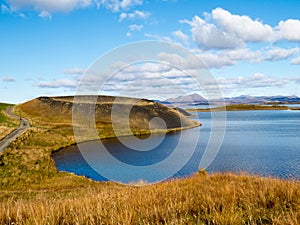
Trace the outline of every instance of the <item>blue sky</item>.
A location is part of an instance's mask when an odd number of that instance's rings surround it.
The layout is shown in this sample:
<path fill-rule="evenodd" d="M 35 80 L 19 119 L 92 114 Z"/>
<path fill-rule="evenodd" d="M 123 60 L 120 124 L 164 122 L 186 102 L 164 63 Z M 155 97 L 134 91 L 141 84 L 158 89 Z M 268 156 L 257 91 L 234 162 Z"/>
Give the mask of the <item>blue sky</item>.
<path fill-rule="evenodd" d="M 39 96 L 56 95 L 72 95 L 76 93 L 76 86 L 86 70 L 100 57 L 112 49 L 135 41 L 152 40 L 167 41 L 183 47 L 197 55 L 208 67 L 219 84 L 224 96 L 253 95 L 300 95 L 300 1 L 283 0 L 275 1 L 267 0 L 263 1 L 253 0 L 249 1 L 233 0 L 220 1 L 208 0 L 191 1 L 183 0 L 157 0 L 151 1 L 135 0 L 6 0 L 0 2 L 0 47 L 0 102 L 20 103 Z M 174 73 L 168 78 L 178 81 L 184 78 L 173 69 L 166 71 L 166 67 L 148 63 L 139 67 L 139 77 L 146 77 L 138 88 L 132 88 L 125 93 L 130 96 L 163 99 L 179 95 L 173 86 L 166 92 L 167 84 L 159 80 L 159 75 L 165 73 Z M 126 78 L 134 76 L 127 71 L 122 74 L 125 78 L 115 80 L 108 94 L 116 94 L 130 85 L 136 85 L 126 80 Z M 189 73 L 197 74 L 196 66 L 181 58 L 180 63 Z M 185 93 L 191 93 L 198 91 L 190 85 L 185 85 Z M 176 62 L 174 56 L 169 55 L 169 61 Z M 152 79 L 147 70 L 151 67 L 153 74 Z M 163 88 L 165 92 L 158 93 Z"/>

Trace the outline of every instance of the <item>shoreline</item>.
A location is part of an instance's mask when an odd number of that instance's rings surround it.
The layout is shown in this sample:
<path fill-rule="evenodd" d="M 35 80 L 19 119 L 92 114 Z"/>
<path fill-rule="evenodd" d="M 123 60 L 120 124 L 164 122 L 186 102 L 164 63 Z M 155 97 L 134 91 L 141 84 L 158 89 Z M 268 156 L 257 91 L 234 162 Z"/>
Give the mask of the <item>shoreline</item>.
<path fill-rule="evenodd" d="M 57 149 L 52 150 L 51 153 L 56 153 L 64 149 L 65 148 L 71 147 L 71 146 L 79 144 L 91 142 L 99 140 L 108 140 L 118 138 L 130 137 L 134 136 L 137 137 L 149 135 L 154 134 L 152 135 L 168 134 L 178 132 L 185 130 L 191 129 L 202 126 L 202 124 L 198 122 L 193 125 L 185 127 L 173 128 L 172 128 L 165 130 L 152 130 L 152 132 L 148 132 L 137 134 L 130 134 L 126 135 L 126 134 L 119 136 L 109 136 L 100 138 L 81 141 L 76 141 L 66 146 L 63 146 Z"/>
<path fill-rule="evenodd" d="M 230 105 L 218 107 L 210 108 L 206 108 L 202 109 L 198 108 L 199 109 L 191 108 L 186 109 L 187 112 L 209 112 L 228 111 L 255 111 L 260 110 L 264 111 L 264 110 L 268 111 L 273 110 L 300 110 L 300 106 L 299 108 L 297 107 L 279 106 L 265 106 L 257 105 L 241 104 L 238 104 L 234 105 Z"/>

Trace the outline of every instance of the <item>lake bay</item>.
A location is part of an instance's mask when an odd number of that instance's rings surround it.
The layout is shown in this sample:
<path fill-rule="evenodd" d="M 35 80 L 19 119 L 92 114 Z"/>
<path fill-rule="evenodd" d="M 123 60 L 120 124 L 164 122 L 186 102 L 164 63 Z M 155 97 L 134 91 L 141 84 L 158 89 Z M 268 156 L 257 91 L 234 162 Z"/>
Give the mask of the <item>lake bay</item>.
<path fill-rule="evenodd" d="M 269 177 L 300 179 L 300 111 L 285 110 L 279 111 L 232 111 L 227 113 L 226 133 L 221 147 L 215 159 L 206 170 L 210 173 L 223 172 L 242 172 Z M 199 164 L 206 146 L 211 130 L 211 112 L 199 112 L 198 115 L 203 126 L 196 128 L 166 135 L 165 138 L 159 146 L 149 151 L 136 151 L 126 147 L 116 138 L 102 141 L 109 154 L 122 163 L 134 166 L 137 170 L 124 170 L 121 165 L 112 163 L 107 159 L 104 149 L 100 149 L 96 142 L 89 142 L 81 144 L 83 151 L 95 160 L 95 164 L 99 165 L 98 171 L 106 171 L 118 174 L 116 180 L 125 183 L 135 181 L 142 179 L 151 182 L 159 181 L 166 171 L 174 169 L 178 164 L 182 163 L 180 154 L 184 155 L 188 151 L 194 147 L 190 144 L 195 138 L 195 134 L 199 134 L 199 138 L 191 158 L 177 171 L 170 178 L 183 177 L 191 175 L 198 170 L 201 165 Z M 85 161 L 77 146 L 73 145 L 52 154 L 58 170 L 63 171 L 72 172 L 78 175 L 83 175 L 92 179 L 106 182 L 107 178 L 100 172 L 101 176 Z M 178 144 L 179 140 L 184 143 L 183 148 L 178 151 L 182 152 L 162 167 L 154 167 L 152 171 L 139 169 L 158 163 L 171 156 L 174 149 Z M 122 138 L 128 142 L 136 140 L 131 137 Z M 154 135 L 153 141 L 160 138 Z M 168 176 L 167 172 L 164 176 Z"/>

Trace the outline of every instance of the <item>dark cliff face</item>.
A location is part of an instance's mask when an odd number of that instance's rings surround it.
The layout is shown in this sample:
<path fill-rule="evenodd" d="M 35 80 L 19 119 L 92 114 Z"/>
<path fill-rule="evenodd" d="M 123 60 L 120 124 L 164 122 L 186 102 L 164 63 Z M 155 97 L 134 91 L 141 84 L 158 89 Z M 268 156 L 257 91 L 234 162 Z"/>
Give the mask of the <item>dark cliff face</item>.
<path fill-rule="evenodd" d="M 37 119 L 46 123 L 63 123 L 72 124 L 72 115 L 73 105 L 76 106 L 76 112 L 78 116 L 84 120 L 91 116 L 95 116 L 95 121 L 98 129 L 112 129 L 111 125 L 112 121 L 112 110 L 114 114 L 114 120 L 117 120 L 120 128 L 128 122 L 128 114 L 129 116 L 129 122 L 131 130 L 138 132 L 141 131 L 149 130 L 149 122 L 152 121 L 151 125 L 151 129 L 169 129 L 193 126 L 195 123 L 189 119 L 181 112 L 175 109 L 173 109 L 159 103 L 144 99 L 124 98 L 126 97 L 117 98 L 110 96 L 78 96 L 75 100 L 73 96 L 68 96 L 66 97 L 41 97 L 34 99 L 19 106 L 28 116 Z M 158 117 L 165 122 L 165 127 L 158 120 L 152 120 L 153 119 Z M 92 100 L 97 103 L 91 104 Z"/>

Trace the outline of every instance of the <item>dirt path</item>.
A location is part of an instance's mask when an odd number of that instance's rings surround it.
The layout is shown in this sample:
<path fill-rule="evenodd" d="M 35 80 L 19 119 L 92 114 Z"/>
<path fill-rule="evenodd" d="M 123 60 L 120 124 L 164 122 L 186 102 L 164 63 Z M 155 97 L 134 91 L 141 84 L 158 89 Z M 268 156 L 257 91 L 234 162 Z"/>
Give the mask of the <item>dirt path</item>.
<path fill-rule="evenodd" d="M 26 129 L 30 128 L 30 124 L 28 120 L 19 117 L 12 112 L 12 107 L 8 107 L 10 108 L 7 108 L 6 113 L 10 116 L 16 118 L 20 120 L 20 124 L 19 128 L 14 131 L 8 135 L 2 140 L 0 142 L 0 152 L 4 151 L 5 148 L 9 146 L 10 142 L 14 141 L 14 140 L 22 134 Z"/>

